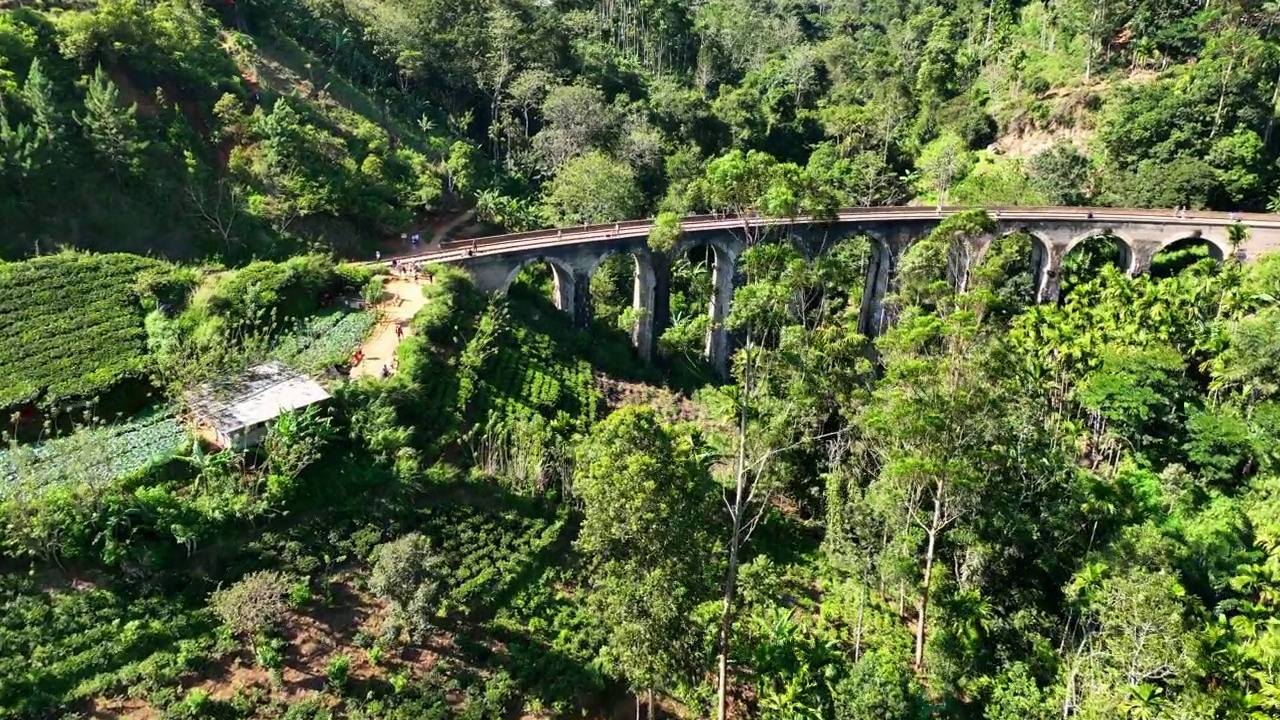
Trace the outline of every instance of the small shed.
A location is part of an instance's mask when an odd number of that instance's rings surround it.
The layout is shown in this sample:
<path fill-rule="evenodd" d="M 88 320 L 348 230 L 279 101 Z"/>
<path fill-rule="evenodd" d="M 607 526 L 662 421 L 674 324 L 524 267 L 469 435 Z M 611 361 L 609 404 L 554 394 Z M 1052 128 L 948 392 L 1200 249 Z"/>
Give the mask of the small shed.
<path fill-rule="evenodd" d="M 286 412 L 297 410 L 327 400 L 330 396 L 325 389 L 313 380 L 277 361 L 273 361 L 252 368 L 233 378 L 206 383 L 187 393 L 186 399 L 201 435 L 219 447 L 241 449 L 261 443 L 265 435 L 267 423 Z"/>

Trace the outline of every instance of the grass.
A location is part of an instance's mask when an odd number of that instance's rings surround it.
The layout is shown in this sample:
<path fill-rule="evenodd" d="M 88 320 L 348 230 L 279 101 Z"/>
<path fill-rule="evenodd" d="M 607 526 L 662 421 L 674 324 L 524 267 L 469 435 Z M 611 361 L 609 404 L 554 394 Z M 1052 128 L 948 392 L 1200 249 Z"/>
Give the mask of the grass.
<path fill-rule="evenodd" d="M 402 124 L 397 116 L 380 108 L 376 100 L 342 76 L 329 70 L 325 63 L 287 36 L 278 35 L 269 39 L 264 37 L 254 38 L 255 47 L 247 48 L 238 43 L 232 45 L 235 60 L 242 70 L 249 70 L 263 87 L 273 92 L 307 99 L 333 120 L 341 124 L 350 124 L 353 118 L 343 116 L 352 114 L 377 125 L 421 150 L 426 146 L 420 140 L 420 134 Z"/>

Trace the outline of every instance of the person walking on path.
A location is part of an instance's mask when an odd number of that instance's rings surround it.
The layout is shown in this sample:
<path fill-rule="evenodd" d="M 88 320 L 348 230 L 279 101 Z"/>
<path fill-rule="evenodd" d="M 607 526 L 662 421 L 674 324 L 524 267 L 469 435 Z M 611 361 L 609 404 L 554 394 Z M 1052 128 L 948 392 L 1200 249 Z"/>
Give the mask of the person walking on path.
<path fill-rule="evenodd" d="M 403 328 L 403 324 L 397 323 L 395 331 L 396 333 L 397 341 L 403 340 L 403 335 L 404 331 Z"/>

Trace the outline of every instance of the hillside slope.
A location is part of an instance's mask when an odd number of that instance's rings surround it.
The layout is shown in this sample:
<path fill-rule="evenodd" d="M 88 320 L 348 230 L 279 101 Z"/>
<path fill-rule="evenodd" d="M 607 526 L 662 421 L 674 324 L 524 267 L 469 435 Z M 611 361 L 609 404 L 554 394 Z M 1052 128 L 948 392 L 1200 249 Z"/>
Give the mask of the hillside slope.
<path fill-rule="evenodd" d="M 868 205 L 945 199 L 966 204 L 1079 203 L 1264 209 L 1275 194 L 1276 36 L 1267 8 L 1253 1 L 1212 8 L 1023 3 L 921 7 L 898 2 L 805 4 L 752 0 L 713 0 L 693 6 L 674 0 L 552 4 L 515 0 L 484 0 L 460 10 L 445 2 L 249 0 L 240 3 L 104 0 L 45 11 L 38 2 L 0 14 L 0 142 L 5 148 L 0 175 L 0 253 L 11 258 L 68 246 L 240 261 L 317 247 L 355 256 L 424 226 L 447 201 L 475 207 L 480 221 L 514 229 L 710 207 L 690 186 L 707 160 L 732 149 L 760 151 L 803 167 L 833 189 L 838 204 Z"/>
<path fill-rule="evenodd" d="M 346 255 L 372 253 L 372 243 L 410 228 L 416 217 L 435 207 L 443 190 L 422 132 L 397 125 L 358 89 L 314 68 L 320 64 L 283 36 L 252 37 L 221 25 L 215 13 L 191 2 L 148 5 L 132 0 L 110 0 L 83 11 L 43 12 L 25 8 L 0 14 L 0 92 L 4 104 L 0 134 L 6 147 L 0 218 L 7 230 L 0 253 L 10 257 L 50 251 L 63 246 L 153 254 L 179 259 L 215 258 L 238 263 L 254 257 L 280 257 L 308 248 L 329 248 Z M 311 79 L 299 82 L 298 72 L 311 72 Z"/>

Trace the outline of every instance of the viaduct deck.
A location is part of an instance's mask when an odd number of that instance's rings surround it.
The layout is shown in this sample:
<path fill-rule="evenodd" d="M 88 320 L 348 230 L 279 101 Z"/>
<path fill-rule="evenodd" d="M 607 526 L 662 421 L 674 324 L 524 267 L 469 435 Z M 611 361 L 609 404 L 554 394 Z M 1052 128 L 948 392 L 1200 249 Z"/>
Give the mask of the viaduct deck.
<path fill-rule="evenodd" d="M 727 360 L 728 342 L 723 327 L 731 299 L 738 259 L 749 237 L 774 228 L 787 228 L 816 254 L 844 237 L 865 236 L 872 238 L 875 248 L 862 303 L 862 331 L 875 335 L 883 325 L 882 299 L 889 288 L 894 267 L 903 250 L 947 217 L 970 208 L 889 207 L 842 209 L 832 217 L 692 216 L 682 218 L 677 246 L 667 253 L 650 250 L 646 242 L 654 223 L 651 219 L 502 235 L 442 243 L 438 250 L 396 257 L 401 260 L 451 263 L 469 270 L 480 290 L 504 293 L 523 266 L 540 261 L 550 264 L 555 280 L 555 300 L 558 307 L 580 322 L 589 317 L 589 280 L 600 263 L 611 254 L 625 253 L 635 257 L 634 304 L 640 318 L 633 332 L 633 340 L 642 354 L 651 354 L 654 340 L 667 324 L 669 312 L 667 288 L 671 259 L 695 246 L 708 245 L 714 253 L 713 292 L 710 309 L 712 323 L 705 354 L 720 366 Z M 1003 207 L 987 209 L 997 223 L 997 236 L 1021 231 L 1033 236 L 1038 300 L 1051 301 L 1058 298 L 1061 266 L 1068 253 L 1087 238 L 1105 234 L 1115 240 L 1122 251 L 1124 265 L 1131 274 L 1145 273 L 1156 253 L 1182 240 L 1206 241 L 1220 260 L 1230 254 L 1247 261 L 1280 248 L 1280 215 L 1193 212 L 1181 215 L 1172 210 L 1063 207 Z M 1235 248 L 1231 241 L 1231 225 L 1248 229 L 1244 240 Z M 985 250 L 992 238 L 983 240 L 977 254 Z"/>

